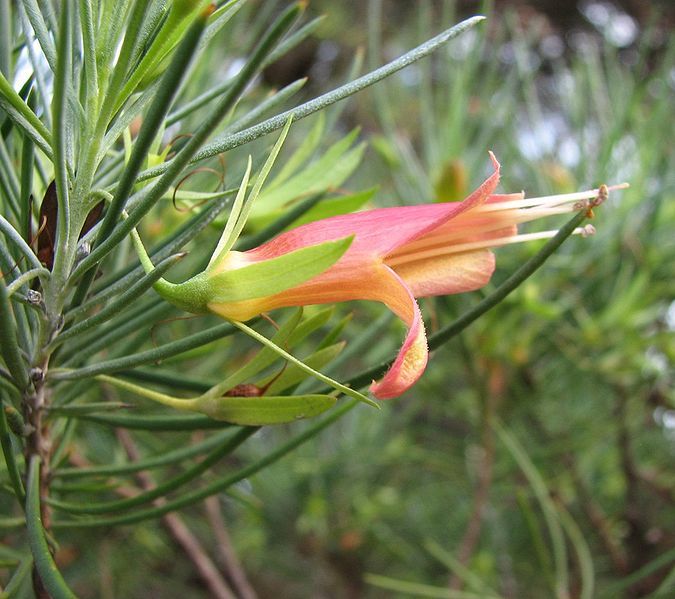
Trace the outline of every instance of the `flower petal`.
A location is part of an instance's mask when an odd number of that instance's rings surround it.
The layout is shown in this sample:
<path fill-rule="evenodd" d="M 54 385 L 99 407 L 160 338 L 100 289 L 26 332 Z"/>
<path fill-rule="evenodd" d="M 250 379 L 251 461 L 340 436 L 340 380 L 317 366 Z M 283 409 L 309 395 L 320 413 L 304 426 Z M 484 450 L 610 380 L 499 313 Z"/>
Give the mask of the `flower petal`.
<path fill-rule="evenodd" d="M 405 340 L 393 364 L 381 380 L 371 384 L 370 391 L 377 399 L 387 399 L 397 397 L 403 393 L 417 381 L 424 371 L 428 360 L 428 349 L 425 330 L 419 307 L 411 291 L 400 277 L 392 270 L 387 267 L 382 267 L 379 287 L 383 295 L 380 299 L 408 325 L 409 329 Z"/>
<path fill-rule="evenodd" d="M 489 177 L 469 196 L 461 202 L 383 208 L 328 218 L 303 225 L 281 234 L 263 245 L 245 253 L 249 261 L 258 261 L 273 258 L 298 248 L 355 235 L 354 242 L 340 262 L 351 259 L 362 260 L 364 255 L 384 257 L 393 252 L 398 248 L 421 237 L 464 212 L 487 201 L 499 182 L 499 164 L 492 153 L 489 154 L 496 172 Z"/>
<path fill-rule="evenodd" d="M 476 290 L 482 287 L 488 283 L 494 271 L 495 265 L 494 254 L 487 249 L 453 254 L 443 254 L 426 259 L 397 265 L 392 268 L 405 282 L 415 297 L 427 297 L 459 293 Z"/>

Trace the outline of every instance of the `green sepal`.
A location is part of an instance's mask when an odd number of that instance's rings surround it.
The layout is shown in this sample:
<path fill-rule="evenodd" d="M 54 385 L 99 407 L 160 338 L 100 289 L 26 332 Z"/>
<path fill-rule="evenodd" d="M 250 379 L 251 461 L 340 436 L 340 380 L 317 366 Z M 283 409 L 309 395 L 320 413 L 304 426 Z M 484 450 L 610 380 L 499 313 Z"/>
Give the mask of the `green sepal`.
<path fill-rule="evenodd" d="M 251 264 L 247 266 L 210 275 L 206 279 L 208 303 L 213 304 L 233 302 L 270 296 L 301 284 L 326 270 L 340 259 L 352 243 L 353 235 L 336 241 L 330 241 L 310 246 L 293 251 L 278 257 Z"/>
<path fill-rule="evenodd" d="M 335 404 L 336 398 L 329 395 L 313 395 L 284 396 L 236 397 L 198 397 L 191 407 L 192 411 L 198 411 L 214 419 L 247 426 L 260 426 L 289 423 L 299 419 L 314 417 L 326 411 Z"/>

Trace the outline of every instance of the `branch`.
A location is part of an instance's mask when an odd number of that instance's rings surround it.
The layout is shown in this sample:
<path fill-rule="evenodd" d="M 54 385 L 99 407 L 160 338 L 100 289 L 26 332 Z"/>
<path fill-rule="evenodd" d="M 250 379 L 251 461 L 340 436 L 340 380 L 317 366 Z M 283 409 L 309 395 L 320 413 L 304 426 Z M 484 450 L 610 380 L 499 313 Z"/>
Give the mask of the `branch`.
<path fill-rule="evenodd" d="M 169 534 L 191 560 L 213 597 L 217 599 L 235 599 L 236 597 L 197 538 L 186 525 L 181 517 L 175 513 L 167 513 L 161 518 L 162 523 Z M 123 446 L 130 460 L 137 461 L 140 457 L 138 450 L 129 432 L 119 428 L 116 435 Z M 136 477 L 143 490 L 148 491 L 152 490 L 155 486 L 148 472 L 138 472 Z M 159 499 L 153 502 L 157 505 L 162 505 L 166 500 Z"/>

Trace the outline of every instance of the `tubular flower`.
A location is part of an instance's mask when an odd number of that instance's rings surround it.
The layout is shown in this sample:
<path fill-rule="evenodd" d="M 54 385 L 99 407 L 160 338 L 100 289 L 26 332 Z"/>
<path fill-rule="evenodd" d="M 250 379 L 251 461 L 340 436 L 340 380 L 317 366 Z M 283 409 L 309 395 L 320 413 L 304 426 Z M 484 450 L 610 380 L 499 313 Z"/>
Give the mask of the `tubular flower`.
<path fill-rule="evenodd" d="M 202 295 L 205 309 L 231 320 L 244 321 L 274 308 L 359 300 L 381 301 L 408 326 L 407 335 L 395 361 L 381 380 L 373 383 L 369 389 L 375 397 L 382 399 L 399 396 L 418 380 L 428 363 L 428 349 L 424 325 L 416 298 L 450 294 L 475 290 L 487 284 L 495 268 L 495 260 L 491 248 L 522 240 L 552 236 L 556 231 L 517 236 L 517 224 L 545 216 L 579 209 L 579 200 L 595 198 L 597 190 L 575 194 L 525 200 L 522 193 L 500 195 L 494 193 L 499 180 L 499 163 L 490 152 L 494 172 L 474 192 L 461 202 L 384 208 L 333 217 L 309 223 L 283 233 L 265 244 L 245 252 L 229 251 L 200 276 L 211 282 L 205 285 L 220 292 Z M 224 276 L 229 283 L 254 266 L 271 265 L 273 261 L 310 247 L 347 240 L 338 260 L 317 274 L 271 293 L 258 292 L 245 294 L 229 291 Z M 583 228 L 578 233 L 590 233 L 592 228 Z"/>

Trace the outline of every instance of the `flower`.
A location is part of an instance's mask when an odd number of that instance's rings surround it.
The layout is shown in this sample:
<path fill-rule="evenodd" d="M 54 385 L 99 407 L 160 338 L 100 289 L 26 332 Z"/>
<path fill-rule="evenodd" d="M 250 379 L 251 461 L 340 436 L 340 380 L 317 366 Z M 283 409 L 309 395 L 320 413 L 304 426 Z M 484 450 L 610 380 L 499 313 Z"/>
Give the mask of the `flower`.
<path fill-rule="evenodd" d="M 207 283 L 201 282 L 206 309 L 231 320 L 244 321 L 275 308 L 358 300 L 381 301 L 408 326 L 407 336 L 394 362 L 381 380 L 371 384 L 370 391 L 378 399 L 397 397 L 413 385 L 423 373 L 428 360 L 428 349 L 424 324 L 416 298 L 450 294 L 475 290 L 487 284 L 495 268 L 495 258 L 490 248 L 521 240 L 549 237 L 556 231 L 517 236 L 517 224 L 545 216 L 579 209 L 578 201 L 595 197 L 597 190 L 586 192 L 526 200 L 522 193 L 499 195 L 494 193 L 498 183 L 500 167 L 494 155 L 489 153 L 495 171 L 463 201 L 377 209 L 333 217 L 309 223 L 283 233 L 255 249 L 243 252 L 230 250 L 204 273 Z M 330 246 L 327 242 L 342 243 L 338 258 L 300 282 L 294 281 L 274 291 L 263 292 L 259 281 L 253 285 L 260 290 L 241 293 L 232 284 L 237 275 L 273 264 L 295 252 L 299 255 L 313 247 Z"/>

